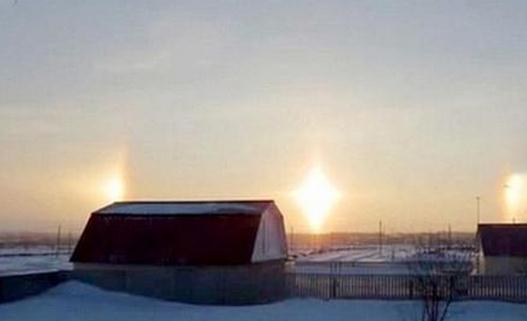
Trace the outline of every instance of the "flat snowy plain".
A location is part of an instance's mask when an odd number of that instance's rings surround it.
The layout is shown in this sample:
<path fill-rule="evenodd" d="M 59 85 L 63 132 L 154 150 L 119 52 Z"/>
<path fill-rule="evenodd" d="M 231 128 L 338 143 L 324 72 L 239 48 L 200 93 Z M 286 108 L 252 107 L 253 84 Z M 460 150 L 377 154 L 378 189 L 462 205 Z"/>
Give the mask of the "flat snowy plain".
<path fill-rule="evenodd" d="M 307 321 L 322 320 L 329 321 L 346 320 L 391 321 L 395 320 L 408 321 L 418 320 L 419 310 L 419 302 L 403 301 L 341 300 L 325 301 L 314 299 L 294 299 L 268 305 L 233 307 L 209 306 L 199 306 L 163 301 L 125 294 L 106 291 L 74 281 L 71 281 L 60 285 L 40 295 L 15 302 L 0 305 L 0 321 L 46 321 L 50 320 L 85 321 L 113 321 L 122 320 L 133 321 L 137 320 L 160 321 L 206 321 L 239 321 L 243 320 L 252 321 L 274 320 L 279 321 Z M 507 321 L 527 319 L 527 305 L 495 302 L 486 302 L 473 301 L 453 304 L 449 321 Z"/>
<path fill-rule="evenodd" d="M 5 275 L 22 274 L 62 270 L 68 270 L 72 269 L 72 265 L 68 262 L 69 258 L 69 255 L 61 255 L 57 257 L 50 255 L 40 255 L 25 256 L 12 256 L 4 257 L 0 256 L 0 276 Z"/>

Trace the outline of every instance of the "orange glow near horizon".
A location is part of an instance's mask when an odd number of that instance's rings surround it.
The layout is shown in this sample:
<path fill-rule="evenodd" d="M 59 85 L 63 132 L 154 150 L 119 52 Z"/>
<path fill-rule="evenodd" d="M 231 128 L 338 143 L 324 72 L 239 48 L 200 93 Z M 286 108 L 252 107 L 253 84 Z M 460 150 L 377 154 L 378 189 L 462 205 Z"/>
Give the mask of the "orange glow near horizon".
<path fill-rule="evenodd" d="M 330 183 L 320 168 L 317 167 L 312 169 L 308 176 L 297 191 L 295 191 L 295 198 L 307 217 L 310 225 L 313 232 L 320 232 L 323 223 L 330 211 L 333 205 L 340 195 L 339 191 Z"/>

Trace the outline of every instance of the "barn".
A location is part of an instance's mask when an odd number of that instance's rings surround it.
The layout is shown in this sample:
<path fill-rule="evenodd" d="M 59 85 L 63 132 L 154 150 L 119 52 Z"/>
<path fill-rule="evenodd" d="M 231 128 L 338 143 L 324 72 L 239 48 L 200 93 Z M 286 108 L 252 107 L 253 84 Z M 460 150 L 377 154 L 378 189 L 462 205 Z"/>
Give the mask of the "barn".
<path fill-rule="evenodd" d="M 479 224 L 478 229 L 477 236 L 480 252 L 479 258 L 480 262 L 480 273 L 491 275 L 502 275 L 527 274 L 527 224 Z"/>
<path fill-rule="evenodd" d="M 233 305 L 265 303 L 282 299 L 285 294 L 284 284 L 285 280 L 284 267 L 287 256 L 287 246 L 282 214 L 273 200 L 256 200 L 252 201 L 210 201 L 116 202 L 92 213 L 71 257 L 74 269 L 73 275 L 77 279 L 107 289 L 171 300 L 201 304 L 224 304 Z"/>

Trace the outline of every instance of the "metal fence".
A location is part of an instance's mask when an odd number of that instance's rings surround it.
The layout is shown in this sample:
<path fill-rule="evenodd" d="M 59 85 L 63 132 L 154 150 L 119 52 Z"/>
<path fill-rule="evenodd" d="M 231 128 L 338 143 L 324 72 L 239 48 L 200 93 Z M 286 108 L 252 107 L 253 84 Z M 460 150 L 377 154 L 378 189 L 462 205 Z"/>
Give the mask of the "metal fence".
<path fill-rule="evenodd" d="M 288 273 L 286 278 L 289 297 L 312 297 L 326 299 L 392 299 L 396 300 L 411 299 L 417 299 L 421 296 L 419 281 L 414 275 L 346 275 L 324 274 Z M 445 279 L 439 283 L 449 290 L 455 291 L 455 300 L 495 300 L 515 302 L 527 302 L 527 277 L 523 276 L 464 276 L 455 278 L 455 289 L 445 287 L 452 287 L 452 276 L 440 276 Z"/>
<path fill-rule="evenodd" d="M 287 292 L 286 297 L 311 297 L 323 299 L 367 299 L 398 300 L 417 299 L 421 297 L 419 281 L 414 275 L 396 275 L 392 274 L 386 275 L 375 274 L 371 275 L 348 275 L 297 273 L 287 273 L 285 279 Z M 440 291 L 455 291 L 454 300 L 493 300 L 523 303 L 527 302 L 527 276 L 502 276 L 472 275 L 468 276 L 456 277 L 453 284 L 451 276 L 439 276 L 444 279 L 437 283 L 443 287 Z M 71 278 L 70 273 L 66 271 L 22 275 L 0 276 L 0 303 L 20 299 L 29 295 L 34 295 Z"/>

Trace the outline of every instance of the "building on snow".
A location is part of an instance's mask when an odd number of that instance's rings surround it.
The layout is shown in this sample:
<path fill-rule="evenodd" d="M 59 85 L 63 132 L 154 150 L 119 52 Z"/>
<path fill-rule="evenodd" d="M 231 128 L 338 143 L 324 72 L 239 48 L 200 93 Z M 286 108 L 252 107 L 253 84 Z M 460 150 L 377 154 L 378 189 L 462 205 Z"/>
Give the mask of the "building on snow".
<path fill-rule="evenodd" d="M 493 275 L 527 274 L 527 224 L 479 224 L 478 227 L 477 237 L 480 251 L 479 258 L 479 272 L 484 274 Z"/>
<path fill-rule="evenodd" d="M 251 304 L 275 301 L 284 298 L 285 282 L 284 266 L 287 255 L 287 246 L 282 213 L 272 200 L 253 201 L 206 201 L 120 202 L 114 203 L 92 213 L 71 258 L 74 268 L 74 278 L 105 288 L 164 299 L 203 304 Z"/>

